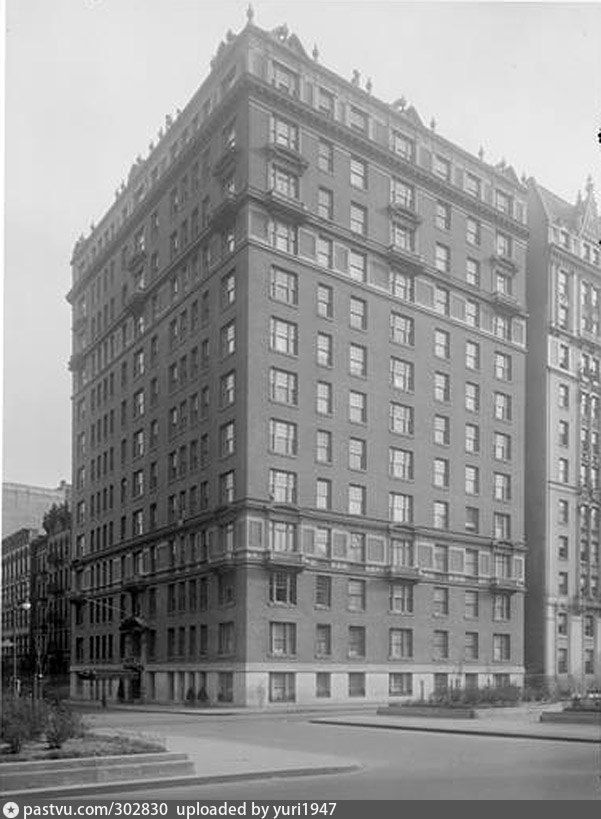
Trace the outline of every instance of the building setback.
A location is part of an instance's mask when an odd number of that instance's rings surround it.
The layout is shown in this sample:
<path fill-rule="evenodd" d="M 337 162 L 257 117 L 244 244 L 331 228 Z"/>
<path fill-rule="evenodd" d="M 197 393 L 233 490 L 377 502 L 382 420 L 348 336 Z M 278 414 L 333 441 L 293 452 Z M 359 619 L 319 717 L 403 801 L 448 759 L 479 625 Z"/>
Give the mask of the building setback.
<path fill-rule="evenodd" d="M 526 190 L 506 164 L 491 166 L 441 137 L 403 99 L 390 106 L 376 99 L 356 74 L 350 83 L 323 67 L 284 26 L 268 33 L 255 26 L 250 12 L 246 28 L 220 45 L 209 76 L 177 119 L 169 119 L 147 158 L 138 160 L 110 210 L 73 253 L 73 450 L 74 504 L 72 694 L 168 701 L 192 697 L 239 704 L 372 700 L 423 696 L 452 687 L 523 682 L 524 523 L 523 518 Z"/>
<path fill-rule="evenodd" d="M 527 565 L 526 669 L 534 682 L 566 690 L 584 690 L 601 682 L 601 598 L 599 586 L 599 512 L 601 504 L 599 426 L 601 390 L 600 380 L 601 342 L 601 255 L 599 249 L 601 223 L 597 211 L 590 179 L 584 197 L 580 195 L 573 206 L 532 180 L 529 187 L 529 217 L 531 233 L 528 255 L 528 337 L 526 449 L 526 532 L 530 558 Z"/>

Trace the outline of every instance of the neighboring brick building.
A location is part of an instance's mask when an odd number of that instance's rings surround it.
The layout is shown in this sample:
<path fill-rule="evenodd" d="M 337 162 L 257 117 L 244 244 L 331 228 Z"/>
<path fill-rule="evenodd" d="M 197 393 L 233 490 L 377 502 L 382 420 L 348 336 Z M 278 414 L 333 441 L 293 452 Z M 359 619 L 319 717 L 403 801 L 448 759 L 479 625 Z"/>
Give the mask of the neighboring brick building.
<path fill-rule="evenodd" d="M 71 533 L 71 517 L 68 504 L 51 507 L 44 517 L 43 526 L 46 533 L 34 541 L 32 552 L 32 608 L 31 612 L 33 659 L 37 674 L 50 684 L 58 683 L 68 673 L 70 652 L 70 607 L 68 593 L 70 587 Z"/>
<path fill-rule="evenodd" d="M 601 685 L 601 619 L 600 562 L 601 455 L 600 451 L 601 385 L 601 225 L 590 179 L 584 197 L 580 196 L 573 206 L 532 180 L 530 185 L 529 206 L 531 237 L 528 253 L 528 337 L 526 469 L 526 532 L 529 549 L 526 648 L 527 670 L 533 681 L 573 691 Z"/>
<path fill-rule="evenodd" d="M 401 100 L 391 106 L 320 65 L 284 27 L 266 33 L 250 23 L 220 47 L 208 78 L 144 160 L 138 159 L 116 201 L 88 238 L 79 240 L 73 254 L 73 398 L 74 554 L 72 695 L 178 700 L 190 695 L 239 704 L 418 697 L 451 686 L 521 683 L 523 672 L 523 452 L 524 440 L 526 190 L 505 163 L 494 167 L 445 140 Z"/>
<path fill-rule="evenodd" d="M 32 546 L 39 534 L 38 530 L 23 528 L 2 539 L 2 603 L 1 607 L 2 629 L 2 681 L 5 686 L 15 686 L 15 680 L 20 685 L 24 677 L 29 674 L 31 647 L 30 635 L 31 631 L 31 578 Z"/>

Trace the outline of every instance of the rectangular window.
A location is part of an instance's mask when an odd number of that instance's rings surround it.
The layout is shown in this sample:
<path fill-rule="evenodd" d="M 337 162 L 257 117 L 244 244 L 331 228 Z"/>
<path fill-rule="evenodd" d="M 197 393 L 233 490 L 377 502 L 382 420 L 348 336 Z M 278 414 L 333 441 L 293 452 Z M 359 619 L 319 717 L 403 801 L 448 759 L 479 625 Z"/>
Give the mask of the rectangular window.
<path fill-rule="evenodd" d="M 364 580 L 350 579 L 348 581 L 348 591 L 347 606 L 349 611 L 364 611 L 366 607 L 366 583 Z"/>
<path fill-rule="evenodd" d="M 351 375 L 362 377 L 366 377 L 367 373 L 367 349 L 363 346 L 355 344 L 349 344 L 349 371 Z"/>
<path fill-rule="evenodd" d="M 391 200 L 392 204 L 400 206 L 409 210 L 413 210 L 415 205 L 415 191 L 413 187 L 405 182 L 393 178 L 391 181 Z"/>
<path fill-rule="evenodd" d="M 413 633 L 412 629 L 391 628 L 389 631 L 389 659 L 396 660 L 411 659 L 413 656 Z"/>
<path fill-rule="evenodd" d="M 295 702 L 296 698 L 295 691 L 295 674 L 291 672 L 269 672 L 269 696 L 270 702 Z"/>
<path fill-rule="evenodd" d="M 269 627 L 270 637 L 269 650 L 271 655 L 291 657 L 296 655 L 296 624 L 288 622 L 270 622 Z"/>
<path fill-rule="evenodd" d="M 327 575 L 316 575 L 315 580 L 315 606 L 322 608 L 331 608 L 332 588 L 332 578 Z"/>
<path fill-rule="evenodd" d="M 445 230 L 450 230 L 451 224 L 451 209 L 448 204 L 438 201 L 435 207 L 435 224 L 438 229 Z"/>
<path fill-rule="evenodd" d="M 439 660 L 448 659 L 449 655 L 449 633 L 445 630 L 435 630 L 433 633 L 433 660 Z"/>
<path fill-rule="evenodd" d="M 498 662 L 505 662 L 510 660 L 511 653 L 510 648 L 510 634 L 493 634 L 493 661 Z"/>
<path fill-rule="evenodd" d="M 348 455 L 348 461 L 349 469 L 360 471 L 364 471 L 367 467 L 367 445 L 365 440 L 351 437 L 349 440 Z"/>
<path fill-rule="evenodd" d="M 397 582 L 390 585 L 390 611 L 402 614 L 412 614 L 414 606 L 414 588 L 412 583 L 408 582 Z M 399 565 L 413 565 L 413 557 L 411 554 L 411 564 L 396 564 Z M 408 559 L 407 554 L 400 556 Z"/>
<path fill-rule="evenodd" d="M 362 189 L 367 189 L 367 164 L 362 160 L 355 156 L 351 156 L 350 163 L 350 182 L 351 186 Z"/>
<path fill-rule="evenodd" d="M 274 368 L 270 368 L 270 397 L 272 401 L 291 406 L 296 406 L 298 402 L 298 376 L 294 373 L 281 370 Z"/>
<path fill-rule="evenodd" d="M 348 631 L 348 657 L 352 659 L 364 659 L 366 655 L 366 631 L 364 626 L 349 626 Z"/>
<path fill-rule="evenodd" d="M 449 484 L 449 472 L 450 474 L 449 462 L 447 459 L 435 458 L 433 464 L 433 485 L 439 488 L 448 488 Z"/>
<path fill-rule="evenodd" d="M 332 639 L 331 630 L 332 628 L 330 624 L 317 624 L 315 628 L 315 657 L 322 658 L 330 657 L 332 652 Z"/>
<path fill-rule="evenodd" d="M 506 381 L 511 381 L 512 376 L 511 357 L 507 354 L 496 352 L 494 358 L 494 374 L 496 379 Z"/>
<path fill-rule="evenodd" d="M 412 162 L 414 161 L 415 153 L 415 145 L 414 141 L 397 131 L 393 131 L 391 139 L 391 148 L 393 152 L 407 161 Z"/>
<path fill-rule="evenodd" d="M 464 617 L 467 619 L 477 619 L 479 615 L 479 593 L 476 591 L 464 591 Z"/>
<path fill-rule="evenodd" d="M 413 452 L 407 450 L 389 447 L 389 473 L 391 477 L 407 481 L 413 480 Z"/>
<path fill-rule="evenodd" d="M 333 267 L 333 241 L 327 237 L 319 236 L 317 240 L 317 246 L 316 250 L 317 262 L 320 266 L 330 269 Z"/>
<path fill-rule="evenodd" d="M 412 496 L 400 493 L 389 493 L 389 520 L 396 523 L 412 523 L 413 519 L 413 500 Z"/>
<path fill-rule="evenodd" d="M 352 232 L 363 236 L 367 236 L 367 209 L 364 207 L 355 203 L 351 203 L 350 208 L 350 228 Z"/>
<path fill-rule="evenodd" d="M 291 572 L 281 571 L 271 572 L 269 579 L 269 600 L 273 603 L 279 603 L 291 605 L 296 605 L 297 601 L 297 589 L 296 574 Z"/>
<path fill-rule="evenodd" d="M 351 279 L 355 281 L 363 282 L 366 280 L 367 270 L 367 258 L 365 254 L 351 249 L 349 253 L 349 274 Z"/>
<path fill-rule="evenodd" d="M 351 297 L 349 304 L 349 323 L 352 328 L 361 330 L 365 330 L 367 327 L 367 303 L 362 299 Z"/>
<path fill-rule="evenodd" d="M 318 478 L 316 482 L 316 508 L 326 510 L 331 509 L 332 490 L 331 485 L 331 481 L 327 479 L 322 479 Z"/>
<path fill-rule="evenodd" d="M 438 271 L 446 274 L 450 272 L 451 264 L 451 253 L 449 247 L 440 243 L 435 243 L 435 267 Z"/>
<path fill-rule="evenodd" d="M 332 415 L 333 409 L 333 394 L 332 385 L 327 382 L 317 382 L 316 391 L 316 412 L 321 415 Z"/>
<path fill-rule="evenodd" d="M 290 305 L 297 305 L 298 301 L 298 278 L 296 274 L 276 267 L 272 267 L 270 279 L 270 295 L 272 299 Z"/>
<path fill-rule="evenodd" d="M 435 372 L 434 375 L 434 400 L 438 402 L 450 402 L 450 377 L 447 373 Z"/>
<path fill-rule="evenodd" d="M 470 412 L 479 412 L 480 406 L 480 388 L 478 384 L 468 382 L 465 386 L 465 409 Z"/>
<path fill-rule="evenodd" d="M 287 456 L 293 456 L 297 454 L 297 424 L 276 419 L 270 419 L 269 424 L 269 430 L 270 450 L 274 453 Z M 232 422 L 226 426 L 232 426 Z"/>
<path fill-rule="evenodd" d="M 348 693 L 349 697 L 365 697 L 366 693 L 365 674 L 364 672 L 350 672 L 348 675 Z"/>
<path fill-rule="evenodd" d="M 333 145 L 330 143 L 319 139 L 318 146 L 318 166 L 319 170 L 329 173 L 333 173 L 334 161 Z"/>
<path fill-rule="evenodd" d="M 414 412 L 413 407 L 408 406 L 393 402 L 389 404 L 389 427 L 391 431 L 402 435 L 413 436 L 414 430 Z"/>
<path fill-rule="evenodd" d="M 480 487 L 479 468 L 474 466 L 467 465 L 465 468 L 465 493 L 468 495 L 478 495 Z"/>
<path fill-rule="evenodd" d="M 334 215 L 333 194 L 332 190 L 320 187 L 318 190 L 318 216 L 329 221 L 333 220 Z"/>
<path fill-rule="evenodd" d="M 450 356 L 450 335 L 448 332 L 437 329 L 434 332 L 434 353 L 436 357 L 447 360 Z"/>
<path fill-rule="evenodd" d="M 316 682 L 315 694 L 316 698 L 329 698 L 331 695 L 331 674 L 327 672 L 317 672 L 315 676 Z"/>
<path fill-rule="evenodd" d="M 480 370 L 480 346 L 478 343 L 468 340 L 466 342 L 465 365 L 467 369 L 474 370 Z"/>
<path fill-rule="evenodd" d="M 446 159 L 438 155 L 434 155 L 433 160 L 433 173 L 440 178 L 446 181 L 449 181 L 451 176 L 451 163 Z"/>
<path fill-rule="evenodd" d="M 398 249 L 410 252 L 414 252 L 415 248 L 415 228 L 412 227 L 404 223 L 397 222 L 393 222 L 391 227 L 392 237 L 392 244 Z"/>
<path fill-rule="evenodd" d="M 296 324 L 272 317 L 270 321 L 270 346 L 272 351 L 288 355 L 296 356 L 298 352 L 298 328 Z"/>
<path fill-rule="evenodd" d="M 479 657 L 479 636 L 478 632 L 466 632 L 465 636 L 464 653 L 464 659 L 467 661 L 476 661 Z"/>
<path fill-rule="evenodd" d="M 390 319 L 390 340 L 395 343 L 401 344 L 412 347 L 414 346 L 415 333 L 414 332 L 414 319 L 408 316 L 399 313 L 391 312 Z"/>
<path fill-rule="evenodd" d="M 449 589 L 445 587 L 433 587 L 433 615 L 439 617 L 448 615 L 449 611 Z"/>
<path fill-rule="evenodd" d="M 317 339 L 316 358 L 318 365 L 326 367 L 331 367 L 333 363 L 333 339 L 331 335 L 323 333 L 317 333 Z"/>
<path fill-rule="evenodd" d="M 332 460 L 332 433 L 325 430 L 317 430 L 316 437 L 316 460 L 320 463 L 330 464 Z"/>
<path fill-rule="evenodd" d="M 274 503 L 295 504 L 297 501 L 297 478 L 296 473 L 272 469 L 269 472 L 269 493 Z"/>
<path fill-rule="evenodd" d="M 409 672 L 391 672 L 389 675 L 389 697 L 410 696 L 413 694 L 413 675 Z"/>
<path fill-rule="evenodd" d="M 363 393 L 353 391 L 349 391 L 349 420 L 354 423 L 359 423 L 363 424 L 367 422 L 367 396 Z"/>
<path fill-rule="evenodd" d="M 401 391 L 410 393 L 414 391 L 414 365 L 412 362 L 394 357 L 390 358 L 390 374 L 392 386 L 396 389 Z"/>

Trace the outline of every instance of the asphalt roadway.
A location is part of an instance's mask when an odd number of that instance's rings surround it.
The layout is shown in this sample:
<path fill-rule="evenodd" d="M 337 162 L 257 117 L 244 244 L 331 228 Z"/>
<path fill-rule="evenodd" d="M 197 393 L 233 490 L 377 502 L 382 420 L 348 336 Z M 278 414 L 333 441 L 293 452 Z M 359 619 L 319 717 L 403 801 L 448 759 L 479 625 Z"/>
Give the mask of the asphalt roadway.
<path fill-rule="evenodd" d="M 265 748 L 335 756 L 342 762 L 358 763 L 360 768 L 348 773 L 207 784 L 127 793 L 119 791 L 103 794 L 102 798 L 205 800 L 216 799 L 284 799 L 297 800 L 390 799 L 401 800 L 448 799 L 493 800 L 517 799 L 534 800 L 601 800 L 601 744 L 514 738 L 468 736 L 385 730 L 311 723 L 308 715 L 282 715 L 188 716 L 180 714 L 109 712 L 89 718 L 95 725 L 162 736 L 213 737 L 217 740 L 246 743 Z"/>

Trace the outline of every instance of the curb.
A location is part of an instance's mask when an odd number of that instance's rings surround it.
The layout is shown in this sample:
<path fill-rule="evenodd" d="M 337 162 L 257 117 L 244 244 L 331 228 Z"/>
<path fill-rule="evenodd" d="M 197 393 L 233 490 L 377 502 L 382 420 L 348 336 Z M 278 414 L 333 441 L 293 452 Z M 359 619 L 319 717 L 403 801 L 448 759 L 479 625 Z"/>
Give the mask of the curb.
<path fill-rule="evenodd" d="M 64 798 L 124 791 L 155 789 L 165 789 L 184 786 L 213 784 L 266 779 L 343 774 L 358 770 L 362 766 L 354 764 L 349 765 L 298 768 L 227 774 L 217 774 L 206 776 L 193 775 L 185 777 L 94 783 L 62 787 L 0 792 L 2 799 L 59 797 Z"/>
<path fill-rule="evenodd" d="M 359 723 L 322 719 L 315 719 L 308 721 L 312 724 L 321 724 L 359 728 L 375 728 L 385 730 L 395 730 L 444 734 L 455 734 L 475 736 L 522 739 L 532 739 L 549 741 L 576 742 L 595 744 L 601 744 L 601 732 L 598 738 L 551 735 L 543 735 L 539 733 L 521 733 L 509 731 L 500 731 L 478 730 L 463 728 L 455 728 L 412 725 L 398 725 L 363 722 Z"/>

